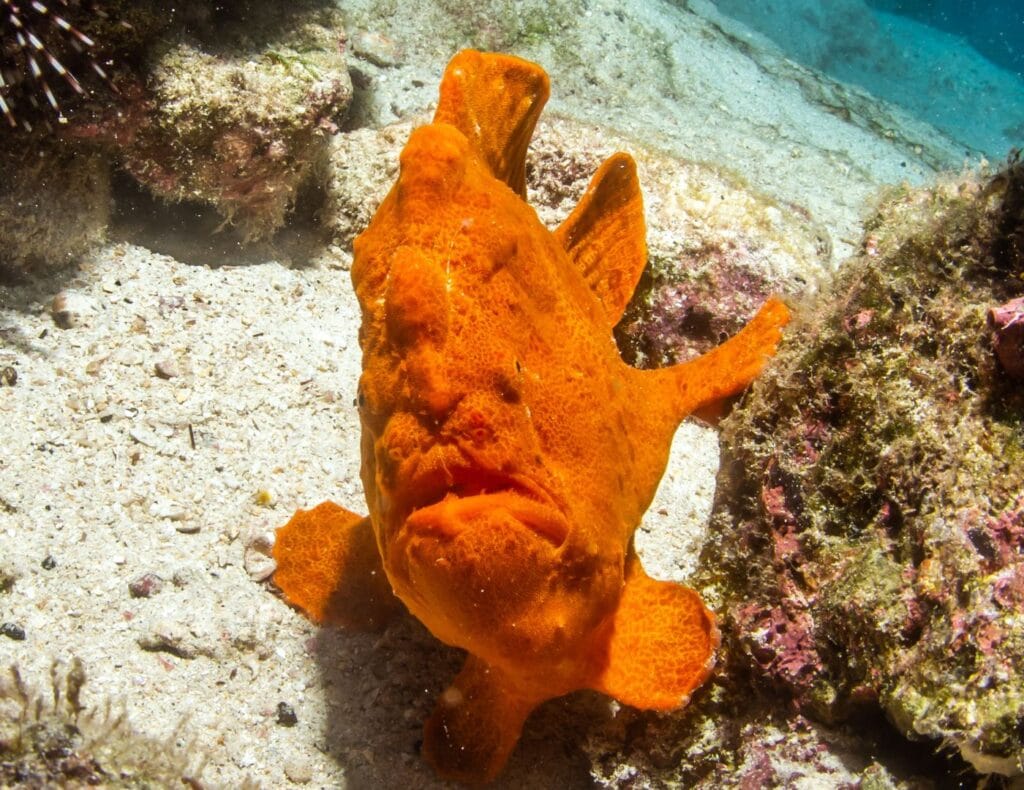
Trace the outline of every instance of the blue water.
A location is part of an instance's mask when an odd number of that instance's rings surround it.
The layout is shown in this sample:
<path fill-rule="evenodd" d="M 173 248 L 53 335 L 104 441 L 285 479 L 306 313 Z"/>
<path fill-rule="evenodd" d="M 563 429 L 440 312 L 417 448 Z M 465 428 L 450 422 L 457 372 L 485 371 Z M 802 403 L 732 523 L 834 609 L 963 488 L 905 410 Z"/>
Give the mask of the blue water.
<path fill-rule="evenodd" d="M 1024 2 L 1017 0 L 1008 2 L 969 0 L 869 0 L 869 5 L 878 10 L 909 17 L 928 25 L 962 37 L 981 54 L 996 65 L 1020 75 L 1024 72 Z"/>
<path fill-rule="evenodd" d="M 966 159 L 983 156 L 996 160 L 1005 158 L 1012 148 L 1024 148 L 1024 0 L 781 0 L 714 0 L 719 10 L 773 41 L 791 59 L 853 85 L 922 119 L 962 148 Z"/>

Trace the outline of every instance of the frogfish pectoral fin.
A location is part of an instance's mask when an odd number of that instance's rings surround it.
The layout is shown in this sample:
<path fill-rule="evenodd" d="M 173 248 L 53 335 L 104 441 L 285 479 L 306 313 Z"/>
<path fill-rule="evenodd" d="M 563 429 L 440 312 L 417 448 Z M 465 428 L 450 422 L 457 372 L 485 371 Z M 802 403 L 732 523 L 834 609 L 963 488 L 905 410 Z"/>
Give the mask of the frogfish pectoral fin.
<path fill-rule="evenodd" d="M 695 359 L 656 372 L 662 377 L 663 386 L 669 390 L 670 401 L 675 403 L 676 418 L 680 419 L 695 412 L 713 416 L 716 410 L 716 404 L 740 392 L 756 378 L 774 353 L 782 337 L 781 330 L 790 320 L 790 311 L 780 299 L 773 297 L 767 300 L 754 317 L 741 331 L 710 351 Z"/>
<path fill-rule="evenodd" d="M 432 714 L 425 724 L 423 755 L 442 778 L 472 784 L 481 784 L 491 780 L 501 771 L 519 738 L 526 718 L 541 700 L 518 691 L 503 672 L 470 654 L 461 672 L 440 697 Z"/>
<path fill-rule="evenodd" d="M 394 595 L 384 571 L 370 520 L 328 501 L 308 510 L 298 510 L 286 525 L 278 529 L 273 554 L 278 567 L 273 578 L 287 601 L 300 609 L 315 623 L 338 625 L 359 630 L 379 628 L 402 607 Z"/>
<path fill-rule="evenodd" d="M 664 711 L 677 709 L 687 704 L 691 693 L 706 679 L 714 665 L 714 653 L 720 640 L 714 617 L 695 591 L 681 584 L 651 579 L 643 570 L 637 557 L 633 554 L 627 562 L 626 582 L 608 639 L 603 670 L 591 687 L 634 707 Z"/>

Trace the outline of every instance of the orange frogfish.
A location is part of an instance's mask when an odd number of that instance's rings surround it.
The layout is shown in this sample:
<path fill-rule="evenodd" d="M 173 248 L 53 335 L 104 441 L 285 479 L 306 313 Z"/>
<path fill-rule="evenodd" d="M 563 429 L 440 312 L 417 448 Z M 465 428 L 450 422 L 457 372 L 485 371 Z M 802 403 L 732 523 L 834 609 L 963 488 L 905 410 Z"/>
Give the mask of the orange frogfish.
<path fill-rule="evenodd" d="M 674 431 L 687 415 L 720 402 L 747 386 L 774 352 L 789 314 L 782 302 L 770 299 L 742 331 L 700 358 L 667 368 L 641 371 L 622 362 L 612 335 L 646 263 L 645 223 L 634 161 L 617 152 L 598 169 L 578 206 L 558 228 L 549 232 L 525 200 L 525 154 L 550 86 L 540 66 L 511 56 L 465 50 L 454 57 L 444 75 L 434 122 L 414 130 L 400 156 L 400 176 L 367 228 L 355 241 L 351 275 L 361 308 L 363 366 L 357 400 L 362 426 L 362 478 L 369 515 L 364 518 L 329 502 L 296 514 L 277 534 L 275 580 L 287 600 L 319 622 L 361 627 L 378 625 L 402 603 L 442 641 L 467 650 L 466 663 L 426 721 L 423 754 L 443 778 L 484 782 L 500 773 L 531 711 L 545 700 L 580 689 L 595 689 L 635 707 L 665 711 L 681 707 L 710 673 L 719 636 L 713 616 L 692 588 L 647 577 L 633 548 L 633 535 L 663 473 Z"/>

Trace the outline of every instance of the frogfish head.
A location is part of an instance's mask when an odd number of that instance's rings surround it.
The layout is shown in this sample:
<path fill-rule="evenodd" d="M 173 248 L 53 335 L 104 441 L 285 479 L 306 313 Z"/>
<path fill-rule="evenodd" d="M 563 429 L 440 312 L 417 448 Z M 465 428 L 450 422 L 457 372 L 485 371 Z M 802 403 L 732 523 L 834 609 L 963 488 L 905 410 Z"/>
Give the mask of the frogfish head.
<path fill-rule="evenodd" d="M 589 639 L 616 601 L 622 580 L 621 556 L 598 542 L 580 510 L 571 504 L 558 476 L 537 451 L 523 408 L 512 408 L 499 390 L 465 392 L 457 382 L 453 388 L 456 404 L 444 420 L 437 422 L 421 409 L 394 411 L 364 456 L 364 478 L 374 480 L 371 508 L 386 572 L 397 595 L 441 640 L 464 648 L 500 667 L 510 659 L 554 663 L 585 650 Z"/>
<path fill-rule="evenodd" d="M 541 666 L 560 662 L 584 649 L 600 618 L 595 619 L 593 602 L 616 589 L 617 568 L 608 567 L 597 553 L 569 542 L 569 526 L 560 512 L 520 491 L 508 489 L 469 495 L 450 494 L 438 502 L 412 512 L 389 550 L 387 566 L 398 591 L 415 614 L 444 641 L 461 646 L 498 666 L 530 660 Z"/>

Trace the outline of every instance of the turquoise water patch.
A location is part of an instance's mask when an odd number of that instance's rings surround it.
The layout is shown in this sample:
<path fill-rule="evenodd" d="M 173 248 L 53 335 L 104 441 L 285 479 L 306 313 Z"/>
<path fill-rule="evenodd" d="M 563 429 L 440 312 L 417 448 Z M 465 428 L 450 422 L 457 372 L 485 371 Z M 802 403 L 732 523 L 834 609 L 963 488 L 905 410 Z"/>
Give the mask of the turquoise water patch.
<path fill-rule="evenodd" d="M 773 41 L 791 59 L 821 71 L 838 80 L 858 85 L 878 98 L 900 106 L 926 121 L 964 147 L 965 156 L 983 155 L 991 159 L 1003 159 L 1012 148 L 1024 146 L 1024 5 L 1006 2 L 955 2 L 951 0 L 844 0 L 826 3 L 815 0 L 716 0 L 717 8 Z"/>

